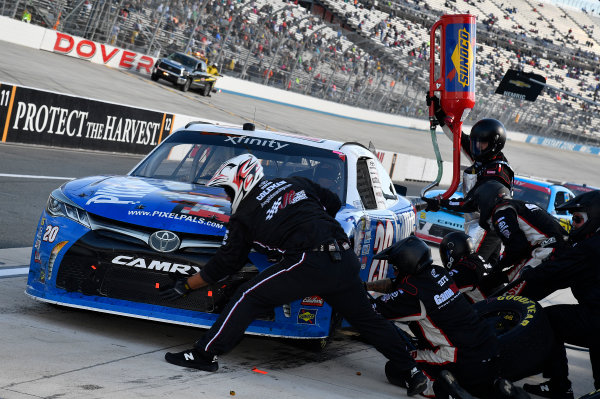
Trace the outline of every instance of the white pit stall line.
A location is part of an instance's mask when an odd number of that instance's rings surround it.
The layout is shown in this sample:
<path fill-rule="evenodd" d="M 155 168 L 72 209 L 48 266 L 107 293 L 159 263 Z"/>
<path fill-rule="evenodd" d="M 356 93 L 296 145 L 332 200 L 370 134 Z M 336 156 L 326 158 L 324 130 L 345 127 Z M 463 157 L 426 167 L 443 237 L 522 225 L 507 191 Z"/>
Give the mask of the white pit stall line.
<path fill-rule="evenodd" d="M 43 179 L 52 180 L 73 180 L 76 178 L 70 177 L 47 176 L 33 175 L 11 174 L 8 174 L 0 173 L 0 177 L 19 178 Z"/>
<path fill-rule="evenodd" d="M 29 272 L 29 267 L 16 267 L 12 268 L 0 268 L 0 279 L 13 277 L 24 276 L 28 274 Z"/>

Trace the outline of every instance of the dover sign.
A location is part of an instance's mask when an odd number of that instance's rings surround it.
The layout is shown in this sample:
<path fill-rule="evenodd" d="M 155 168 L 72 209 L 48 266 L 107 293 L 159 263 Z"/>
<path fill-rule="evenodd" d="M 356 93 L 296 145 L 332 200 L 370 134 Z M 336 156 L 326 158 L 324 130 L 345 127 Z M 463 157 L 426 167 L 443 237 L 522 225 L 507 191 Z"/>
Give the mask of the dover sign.
<path fill-rule="evenodd" d="M 156 59 L 152 57 L 108 45 L 102 44 L 78 37 L 51 30 L 47 30 L 42 40 L 40 49 L 49 51 L 82 59 L 88 60 L 95 63 L 107 65 L 112 67 L 138 71 L 149 74 Z"/>
<path fill-rule="evenodd" d="M 14 142 L 131 153 L 147 153 L 172 131 L 175 115 L 110 103 L 6 84 L 1 83 L 0 88 L 0 134 L 1 142 Z"/>

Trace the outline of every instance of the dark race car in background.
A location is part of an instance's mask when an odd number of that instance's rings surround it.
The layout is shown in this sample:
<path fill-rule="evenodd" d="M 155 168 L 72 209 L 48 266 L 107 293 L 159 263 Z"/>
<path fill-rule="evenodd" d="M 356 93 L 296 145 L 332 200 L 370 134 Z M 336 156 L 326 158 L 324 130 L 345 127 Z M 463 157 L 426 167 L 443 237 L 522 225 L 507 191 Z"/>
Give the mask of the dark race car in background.
<path fill-rule="evenodd" d="M 361 276 L 364 280 L 374 280 L 392 276 L 386 261 L 373 260 L 373 255 L 395 242 L 412 234 L 415 229 L 415 212 L 409 200 L 397 194 L 389 176 L 374 154 L 360 144 L 338 142 L 289 134 L 246 130 L 241 128 L 193 123 L 173 133 L 125 176 L 95 176 L 70 181 L 52 192 L 40 218 L 32 253 L 26 294 L 41 301 L 91 310 L 201 327 L 210 327 L 238 286 L 269 266 L 270 262 L 262 254 L 251 252 L 244 267 L 237 273 L 173 302 L 164 302 L 159 295 L 160 288 L 175 280 L 195 273 L 204 266 L 222 242 L 230 212 L 230 205 L 223 190 L 205 185 L 224 160 L 249 151 L 262 161 L 266 178 L 300 176 L 312 179 L 336 192 L 344 205 L 336 217 L 350 238 L 362 265 Z M 311 296 L 270 310 L 250 325 L 247 332 L 253 334 L 298 338 L 323 338 L 328 336 L 334 319 L 332 310 L 319 296 Z M 328 170 L 326 177 L 320 170 Z"/>
<path fill-rule="evenodd" d="M 513 198 L 536 204 L 547 211 L 559 220 L 562 226 L 568 231 L 570 230 L 571 217 L 566 211 L 557 211 L 556 207 L 574 197 L 574 193 L 563 185 L 532 178 L 520 176 L 515 176 L 513 191 Z M 463 231 L 464 218 L 462 213 L 445 210 L 441 210 L 438 212 L 427 212 L 424 210 L 417 212 L 417 230 L 416 235 L 424 240 L 435 243 L 440 243 L 444 236 L 449 233 L 455 231 Z M 442 194 L 443 190 L 432 190 L 426 193 L 427 197 L 432 197 Z M 462 197 L 462 192 L 458 191 L 453 195 L 453 199 Z"/>
<path fill-rule="evenodd" d="M 572 191 L 576 196 L 587 192 L 595 191 L 600 190 L 600 188 L 595 187 L 587 185 L 588 184 L 580 184 L 572 183 L 566 182 L 568 183 L 562 183 L 562 185 L 566 187 Z"/>

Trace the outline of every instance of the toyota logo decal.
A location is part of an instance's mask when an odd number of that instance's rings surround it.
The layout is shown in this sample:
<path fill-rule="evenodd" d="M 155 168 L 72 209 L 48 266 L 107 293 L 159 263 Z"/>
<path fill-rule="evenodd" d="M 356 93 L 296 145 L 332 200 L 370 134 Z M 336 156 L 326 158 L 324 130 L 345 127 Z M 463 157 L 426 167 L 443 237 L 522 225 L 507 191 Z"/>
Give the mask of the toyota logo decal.
<path fill-rule="evenodd" d="M 178 236 L 172 232 L 164 230 L 162 230 L 154 233 L 150 236 L 149 241 L 149 245 L 155 250 L 159 252 L 171 252 L 179 248 L 180 240 Z"/>

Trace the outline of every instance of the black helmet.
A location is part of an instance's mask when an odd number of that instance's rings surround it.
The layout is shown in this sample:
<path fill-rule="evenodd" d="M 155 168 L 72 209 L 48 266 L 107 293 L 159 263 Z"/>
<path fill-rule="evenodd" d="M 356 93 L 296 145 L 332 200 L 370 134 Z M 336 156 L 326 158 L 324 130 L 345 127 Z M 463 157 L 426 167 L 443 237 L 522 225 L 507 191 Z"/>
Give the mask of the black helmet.
<path fill-rule="evenodd" d="M 499 121 L 495 119 L 483 119 L 474 124 L 470 133 L 470 146 L 471 154 L 475 161 L 483 161 L 491 159 L 503 149 L 506 141 L 506 131 L 504 125 Z M 482 149 L 482 143 L 487 143 L 486 147 Z"/>
<path fill-rule="evenodd" d="M 378 259 L 387 260 L 394 268 L 399 276 L 413 275 L 417 274 L 425 267 L 433 263 L 431 254 L 431 250 L 425 242 L 415 236 L 409 236 L 409 237 L 399 241 L 375 255 L 373 259 Z"/>
<path fill-rule="evenodd" d="M 442 262 L 447 269 L 451 269 L 454 263 L 467 256 L 473 253 L 473 243 L 469 236 L 465 233 L 456 231 L 457 232 L 452 232 L 444 236 L 439 249 Z"/>
<path fill-rule="evenodd" d="M 556 207 L 557 210 L 566 210 L 571 213 L 578 212 L 585 213 L 587 217 L 587 221 L 577 229 L 571 229 L 569 236 L 572 241 L 578 241 L 599 230 L 600 228 L 600 191 L 597 190 L 581 194 L 566 202 Z"/>
<path fill-rule="evenodd" d="M 480 213 L 480 225 L 485 228 L 488 219 L 492 216 L 492 212 L 497 203 L 502 199 L 510 199 L 511 197 L 510 190 L 503 184 L 496 180 L 488 180 L 473 189 L 472 199 L 476 208 L 477 208 Z"/>

